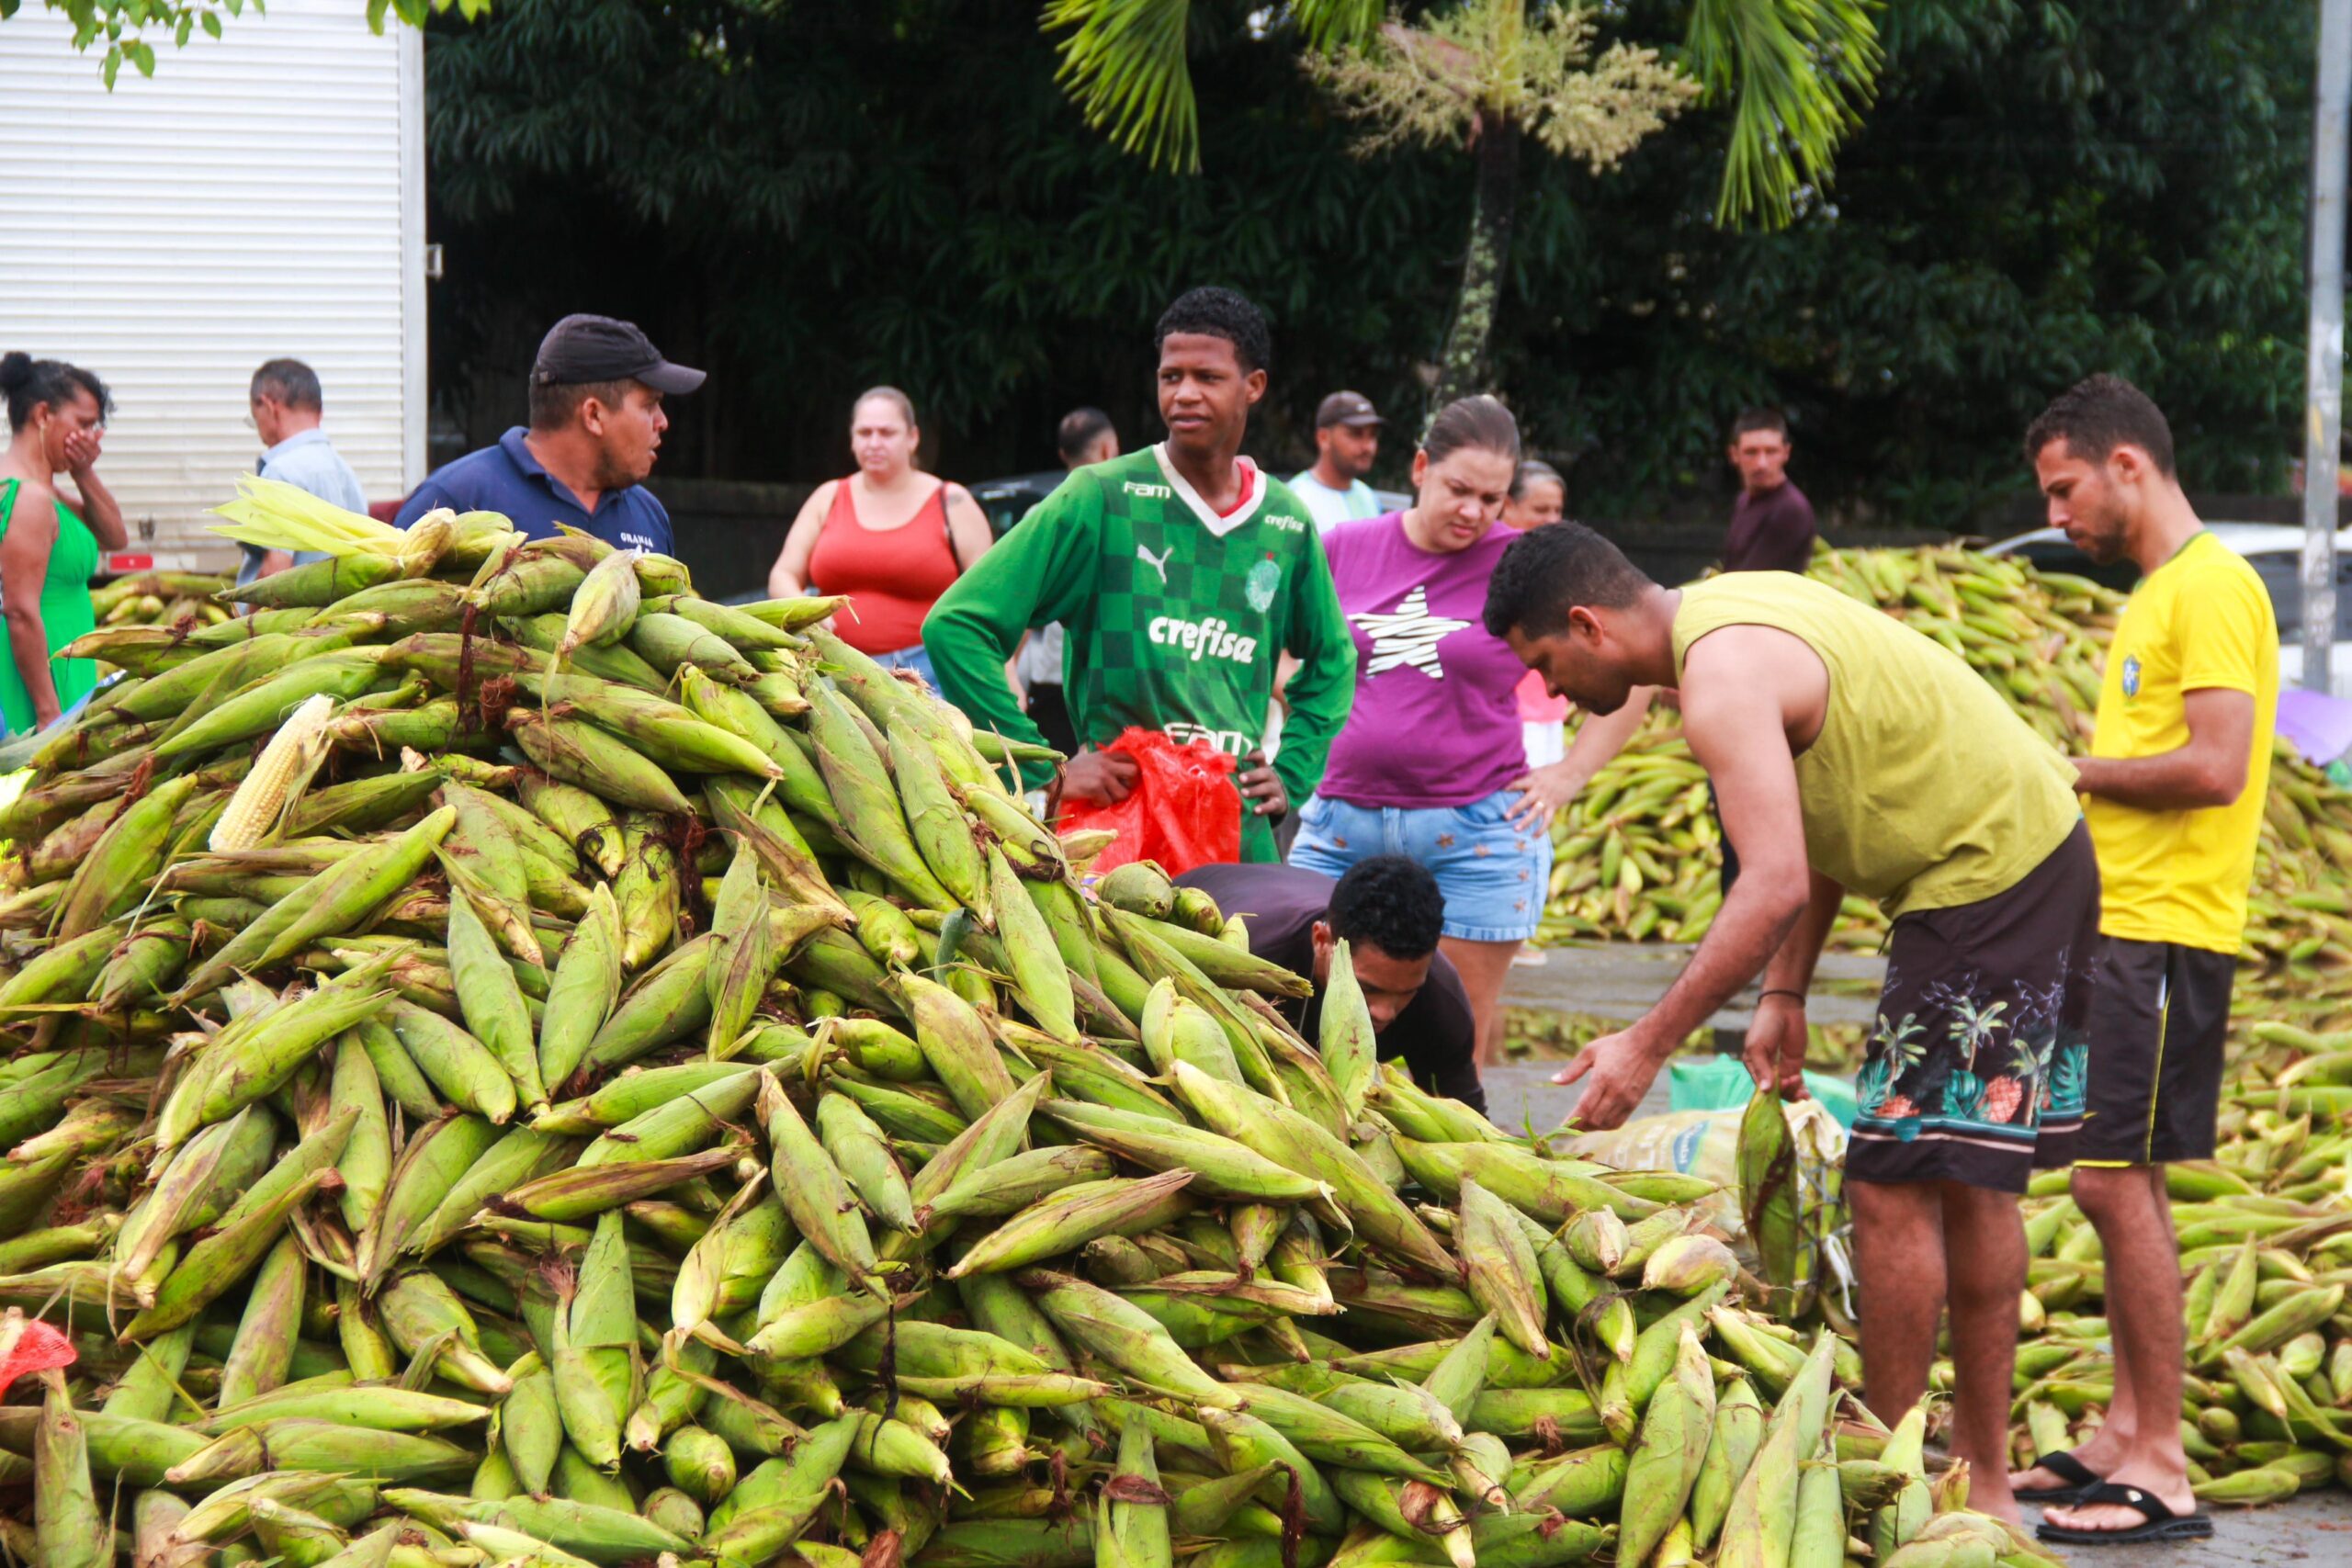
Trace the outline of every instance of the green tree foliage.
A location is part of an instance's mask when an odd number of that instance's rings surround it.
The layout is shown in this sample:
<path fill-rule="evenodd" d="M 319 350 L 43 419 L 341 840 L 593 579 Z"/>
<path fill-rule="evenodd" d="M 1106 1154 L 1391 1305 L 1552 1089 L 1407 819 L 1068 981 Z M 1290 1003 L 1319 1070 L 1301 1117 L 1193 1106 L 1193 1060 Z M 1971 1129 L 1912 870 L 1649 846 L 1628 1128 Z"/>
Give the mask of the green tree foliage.
<path fill-rule="evenodd" d="M 1834 200 L 1811 195 L 1783 233 L 1723 233 L 1694 220 L 1713 182 L 1703 150 L 1679 126 L 1639 153 L 1673 167 L 1536 197 L 1517 284 L 1517 355 L 1501 377 L 1535 412 L 1540 439 L 1585 455 L 1578 488 L 1617 507 L 1718 475 L 1725 423 L 1742 402 L 1782 402 L 1798 416 L 1796 472 L 1810 492 L 1871 503 L 1887 522 L 1955 527 L 2027 484 L 2018 445 L 2025 425 L 2052 393 L 2097 368 L 2137 378 L 2171 415 L 2190 488 L 2221 492 L 2278 490 L 2301 424 L 2303 209 L 2309 154 L 2312 11 L 2280 0 L 2230 6 L 2132 0 L 2074 6 L 1992 0 L 1915 0 L 1883 14 L 1887 65 L 1868 122 L 1840 154 Z"/>
<path fill-rule="evenodd" d="M 243 17 L 249 0 L 41 0 L 46 10 L 63 12 L 74 25 L 73 48 L 85 53 L 102 41 L 98 68 L 104 85 L 111 91 L 125 62 L 141 75 L 153 77 L 157 64 L 156 47 L 186 48 L 199 31 L 215 41 L 224 35 L 224 19 Z M 368 0 L 367 21 L 379 34 L 390 17 L 422 28 L 431 15 L 455 10 L 469 22 L 487 12 L 492 0 Z M 12 18 L 21 11 L 23 0 L 0 0 L 0 22 Z M 251 8 L 257 17 L 266 10 L 263 0 L 250 0 Z"/>
<path fill-rule="evenodd" d="M 1531 17 L 1525 0 L 1464 0 L 1415 28 L 1395 21 L 1360 47 L 1307 57 L 1308 73 L 1341 107 L 1366 125 L 1359 153 L 1415 145 L 1466 151 L 1476 162 L 1473 203 L 1459 293 L 1429 400 L 1431 410 L 1483 389 L 1488 381 L 1487 349 L 1501 295 L 1516 211 L 1519 143 L 1523 137 L 1555 156 L 1578 158 L 1596 175 L 1610 170 L 1700 94 L 1699 85 L 1652 51 L 1619 41 L 1601 51 L 1597 45 L 1598 20 L 1592 8 L 1566 4 L 1546 6 Z"/>
<path fill-rule="evenodd" d="M 1046 30 L 1057 36 L 1062 66 L 1057 77 L 1091 126 L 1108 134 L 1124 150 L 1143 155 L 1154 166 L 1192 174 L 1200 168 L 1199 113 L 1191 75 L 1191 55 L 1204 28 L 1214 28 L 1238 13 L 1253 37 L 1282 31 L 1296 35 L 1314 50 L 1335 50 L 1369 40 L 1387 9 L 1380 0 L 1293 0 L 1281 7 L 1227 5 L 1196 7 L 1191 0 L 1046 0 L 1042 19 Z"/>
<path fill-rule="evenodd" d="M 1268 459 L 1301 455 L 1315 400 L 1344 384 L 1399 410 L 1418 404 L 1448 327 L 1473 198 L 1458 152 L 1410 149 L 1351 157 L 1351 132 L 1282 47 L 1197 6 L 1187 57 L 1199 107 L 1201 176 L 1159 174 L 1088 129 L 1063 92 L 1035 0 L 508 0 L 476 28 L 435 23 L 427 50 L 434 238 L 447 243 L 449 276 L 434 294 L 434 376 L 444 412 L 479 441 L 521 417 L 523 369 L 545 324 L 570 309 L 628 314 L 714 381 L 678 411 L 664 468 L 741 478 L 814 478 L 845 469 L 847 400 L 877 379 L 911 390 L 940 469 L 964 479 L 1051 464 L 1051 421 L 1081 400 L 1111 409 L 1129 443 L 1151 438 L 1149 324 L 1169 296 L 1193 282 L 1227 282 L 1262 300 L 1276 323 L 1275 384 L 1251 447 Z M 1797 478 L 1822 503 L 1865 503 L 1890 523 L 1952 525 L 2027 486 L 2017 441 L 2047 397 L 2094 367 L 2136 376 L 2172 413 L 2193 488 L 2275 487 L 2295 434 L 2301 372 L 2301 182 L 2308 145 L 2312 17 L 2302 2 L 1911 0 L 1879 14 L 1884 61 L 1871 114 L 1840 152 L 1835 192 L 1796 185 L 1786 229 L 1728 231 L 1714 222 L 1736 99 L 1683 115 L 1602 178 L 1566 160 L 1529 164 L 1493 338 L 1494 375 L 1542 450 L 1566 459 L 1585 515 L 1654 517 L 1677 499 L 1724 497 L 1723 431 L 1744 402 L 1782 402 L 1797 415 Z M 1629 0 L 1624 37 L 1678 37 L 1687 7 Z"/>
<path fill-rule="evenodd" d="M 1199 168 L 1199 115 L 1189 62 L 1202 29 L 1238 9 L 1253 37 L 1295 36 L 1313 52 L 1368 55 L 1376 65 L 1396 47 L 1428 56 L 1431 39 L 1481 56 L 1465 74 L 1488 90 L 1521 68 L 1498 100 L 1480 104 L 1480 122 L 1510 124 L 1513 101 L 1541 118 L 1544 97 L 1587 92 L 1564 77 L 1582 53 L 1545 48 L 1584 30 L 1575 0 L 1464 0 L 1459 4 L 1384 6 L 1381 0 L 1291 0 L 1278 6 L 1237 0 L 1046 0 L 1043 24 L 1059 36 L 1060 80 L 1092 125 L 1158 166 L 1190 173 Z M 1685 47 L 1693 73 L 1711 93 L 1734 106 L 1719 211 L 1725 220 L 1754 218 L 1773 225 L 1787 222 L 1800 180 L 1826 181 L 1836 148 L 1858 120 L 1879 60 L 1871 0 L 1690 0 Z M 1558 80 L 1536 75 L 1548 53 Z"/>

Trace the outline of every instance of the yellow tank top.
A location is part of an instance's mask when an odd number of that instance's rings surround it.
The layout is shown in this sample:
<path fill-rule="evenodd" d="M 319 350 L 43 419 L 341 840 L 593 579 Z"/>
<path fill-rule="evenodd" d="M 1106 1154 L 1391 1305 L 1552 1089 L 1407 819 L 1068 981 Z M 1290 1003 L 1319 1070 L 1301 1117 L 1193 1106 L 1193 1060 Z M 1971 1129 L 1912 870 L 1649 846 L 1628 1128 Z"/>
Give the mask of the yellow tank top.
<path fill-rule="evenodd" d="M 1709 633 L 1735 624 L 1770 626 L 1800 638 L 1821 659 L 1830 676 L 1827 709 L 1820 734 L 1795 761 L 1810 864 L 1849 890 L 1879 900 L 1892 916 L 1975 902 L 2010 889 L 2059 847 L 2079 818 L 2071 764 L 2040 738 L 1959 657 L 1886 615 L 1824 584 L 1783 571 L 1724 574 L 1684 588 L 1672 635 L 1678 679 L 1690 647 Z"/>

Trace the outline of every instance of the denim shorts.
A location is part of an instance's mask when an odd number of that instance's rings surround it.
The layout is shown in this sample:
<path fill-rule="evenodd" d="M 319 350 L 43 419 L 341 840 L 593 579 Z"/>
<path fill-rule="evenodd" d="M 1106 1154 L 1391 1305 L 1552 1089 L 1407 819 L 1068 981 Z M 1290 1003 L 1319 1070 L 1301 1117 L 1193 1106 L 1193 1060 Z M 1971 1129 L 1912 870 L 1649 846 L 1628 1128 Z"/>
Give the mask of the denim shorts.
<path fill-rule="evenodd" d="M 1360 807 L 1314 795 L 1305 802 L 1288 863 L 1338 877 L 1359 861 L 1378 854 L 1403 854 L 1422 863 L 1434 874 L 1445 897 L 1444 935 L 1467 942 L 1517 942 L 1534 936 L 1544 908 L 1554 850 L 1545 827 L 1522 830 L 1510 825 L 1508 813 L 1521 796 L 1507 788 L 1464 807 L 1412 809 Z"/>
<path fill-rule="evenodd" d="M 938 693 L 939 687 L 930 659 L 923 646 L 919 643 L 903 649 L 872 656 L 877 663 L 887 669 L 910 671 L 917 674 L 934 694 Z"/>

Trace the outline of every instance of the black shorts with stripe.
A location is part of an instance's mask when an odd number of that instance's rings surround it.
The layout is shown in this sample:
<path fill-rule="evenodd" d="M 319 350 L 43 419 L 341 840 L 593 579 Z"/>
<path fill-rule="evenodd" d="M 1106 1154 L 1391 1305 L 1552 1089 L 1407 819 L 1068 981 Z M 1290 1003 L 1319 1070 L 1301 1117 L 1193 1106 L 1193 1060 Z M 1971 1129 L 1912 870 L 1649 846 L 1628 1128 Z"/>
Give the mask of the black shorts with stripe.
<path fill-rule="evenodd" d="M 2089 1082 L 2085 1121 L 2075 1147 L 2075 1163 L 2093 1165 L 2147 1165 L 2212 1157 L 2235 961 L 2234 954 L 2170 943 L 2102 936 L 2089 1033 Z"/>
<path fill-rule="evenodd" d="M 1976 903 L 1901 915 L 1889 932 L 1887 975 L 1858 1085 L 1859 1116 L 1850 1134 L 1848 1179 L 1883 1183 L 1946 1181 L 2022 1193 L 2034 1168 L 2066 1166 L 2082 1117 L 2100 893 L 2098 867 L 2086 829 L 2079 823 L 2063 843 L 2013 887 Z"/>

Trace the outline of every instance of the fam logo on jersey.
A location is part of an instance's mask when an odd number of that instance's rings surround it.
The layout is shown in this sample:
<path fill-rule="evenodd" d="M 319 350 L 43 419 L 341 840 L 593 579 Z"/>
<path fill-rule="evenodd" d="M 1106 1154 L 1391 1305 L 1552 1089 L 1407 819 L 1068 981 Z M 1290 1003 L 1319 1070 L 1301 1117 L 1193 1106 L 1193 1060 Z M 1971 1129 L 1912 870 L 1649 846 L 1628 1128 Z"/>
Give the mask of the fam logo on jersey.
<path fill-rule="evenodd" d="M 1145 483 L 1130 479 L 1124 482 L 1122 488 L 1125 493 L 1147 499 L 1160 500 L 1171 499 L 1174 493 L 1172 488 L 1166 484 Z"/>
<path fill-rule="evenodd" d="M 1204 740 L 1216 750 L 1234 757 L 1244 756 L 1261 743 L 1260 739 L 1238 731 L 1213 729 L 1194 722 L 1179 720 L 1164 725 L 1164 733 L 1180 745 L 1195 740 Z"/>
<path fill-rule="evenodd" d="M 1280 584 L 1281 572 L 1271 553 L 1251 567 L 1244 584 L 1247 601 L 1252 610 L 1263 614 L 1272 606 Z"/>
<path fill-rule="evenodd" d="M 2121 688 L 2126 698 L 2136 698 L 2141 686 L 2142 666 L 2136 656 L 2126 656 L 2121 670 Z"/>
<path fill-rule="evenodd" d="M 1220 616 L 1195 622 L 1160 615 L 1148 622 L 1146 634 L 1152 644 L 1188 651 L 1193 663 L 1211 657 L 1244 665 L 1254 662 L 1258 648 L 1257 637 L 1238 634 Z"/>
<path fill-rule="evenodd" d="M 1426 585 L 1418 585 L 1389 613 L 1358 613 L 1347 618 L 1363 630 L 1371 642 L 1370 657 L 1362 672 L 1366 679 L 1392 669 L 1414 668 L 1434 681 L 1445 678 L 1438 646 L 1444 637 L 1469 627 L 1469 621 L 1431 615 L 1428 605 Z"/>

